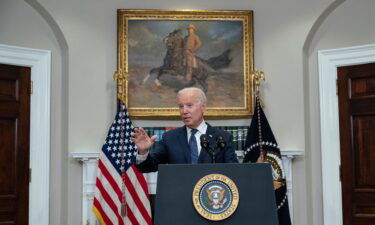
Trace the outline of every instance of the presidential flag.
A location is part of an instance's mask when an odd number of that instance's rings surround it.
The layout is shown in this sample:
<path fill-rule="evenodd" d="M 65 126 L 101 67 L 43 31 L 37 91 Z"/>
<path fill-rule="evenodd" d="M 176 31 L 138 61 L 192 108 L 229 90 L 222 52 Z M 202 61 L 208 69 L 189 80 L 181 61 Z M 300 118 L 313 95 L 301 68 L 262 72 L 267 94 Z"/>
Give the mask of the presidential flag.
<path fill-rule="evenodd" d="M 125 106 L 121 102 L 118 105 L 118 111 L 114 120 L 108 132 L 108 135 L 102 148 L 98 164 L 98 171 L 96 181 L 96 186 L 95 195 L 93 203 L 93 211 L 102 225 L 152 225 L 150 203 L 149 199 L 147 183 L 144 175 L 138 171 L 135 166 L 135 162 L 137 154 L 137 149 L 135 145 L 130 139 L 134 127 L 131 122 Z"/>
<path fill-rule="evenodd" d="M 270 163 L 272 167 L 272 171 L 274 182 L 275 193 L 278 215 L 279 225 L 291 225 L 287 194 L 287 190 L 282 162 L 280 149 L 277 143 L 267 119 L 260 104 L 259 97 L 256 95 L 256 100 L 254 113 L 246 139 L 244 163 L 249 162 L 253 163 L 258 162 L 263 162 Z"/>

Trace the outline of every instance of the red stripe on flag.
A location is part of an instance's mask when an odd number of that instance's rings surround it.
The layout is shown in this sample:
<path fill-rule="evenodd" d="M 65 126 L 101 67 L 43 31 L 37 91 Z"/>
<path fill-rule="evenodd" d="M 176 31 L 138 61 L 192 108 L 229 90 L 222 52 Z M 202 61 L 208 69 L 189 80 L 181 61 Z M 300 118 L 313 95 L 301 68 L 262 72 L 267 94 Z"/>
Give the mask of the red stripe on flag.
<path fill-rule="evenodd" d="M 101 205 L 96 198 L 94 198 L 94 202 L 93 203 L 95 207 L 98 211 L 106 224 L 107 225 L 114 225 L 110 220 L 104 211 Z"/>
<path fill-rule="evenodd" d="M 143 203 L 140 199 L 134 187 L 132 182 L 131 182 L 129 177 L 127 173 L 126 172 L 125 181 L 125 185 L 127 189 L 132 197 L 134 202 L 142 215 L 148 224 L 151 224 L 151 218 Z"/>
<path fill-rule="evenodd" d="M 120 201 L 121 201 L 122 197 L 122 192 L 120 188 L 117 184 L 116 182 L 105 166 L 100 159 L 98 166 L 101 172 L 106 178 L 117 195 Z"/>
<path fill-rule="evenodd" d="M 137 177 L 137 179 L 141 185 L 141 186 L 143 189 L 148 200 L 149 198 L 148 185 L 145 178 L 143 174 L 139 172 L 135 165 L 134 164 L 131 166 L 133 170 Z"/>
<path fill-rule="evenodd" d="M 140 225 L 139 222 L 138 222 L 130 208 L 127 206 L 127 215 L 132 224 L 133 225 Z M 150 222 L 149 224 L 151 224 Z"/>
<path fill-rule="evenodd" d="M 116 205 L 110 196 L 104 188 L 100 180 L 98 178 L 96 182 L 96 187 L 98 188 L 100 192 L 103 197 L 103 198 L 107 203 L 115 214 L 118 219 L 120 225 L 124 225 L 122 217 L 119 215 L 119 211 Z"/>

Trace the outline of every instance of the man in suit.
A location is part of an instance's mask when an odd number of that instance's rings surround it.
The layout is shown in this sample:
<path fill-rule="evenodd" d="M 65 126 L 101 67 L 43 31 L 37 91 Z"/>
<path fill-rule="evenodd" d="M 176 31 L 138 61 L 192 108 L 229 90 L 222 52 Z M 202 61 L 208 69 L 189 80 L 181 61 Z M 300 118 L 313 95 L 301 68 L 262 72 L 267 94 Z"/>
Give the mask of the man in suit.
<path fill-rule="evenodd" d="M 149 152 L 150 147 L 155 143 L 156 136 L 149 137 L 143 128 L 135 128 L 132 140 L 136 145 L 138 150 L 137 163 L 137 168 L 142 172 L 152 172 L 157 171 L 159 163 L 181 164 L 212 163 L 212 155 L 202 148 L 200 142 L 200 136 L 206 134 L 207 140 L 211 148 L 219 149 L 217 145 L 217 140 L 221 138 L 224 144 L 215 155 L 216 163 L 233 163 L 238 162 L 232 143 L 232 136 L 226 132 L 211 126 L 204 121 L 204 113 L 206 109 L 206 96 L 202 90 L 194 87 L 186 88 L 179 91 L 177 96 L 181 119 L 185 125 L 179 128 L 164 133 L 162 138 L 153 151 Z"/>

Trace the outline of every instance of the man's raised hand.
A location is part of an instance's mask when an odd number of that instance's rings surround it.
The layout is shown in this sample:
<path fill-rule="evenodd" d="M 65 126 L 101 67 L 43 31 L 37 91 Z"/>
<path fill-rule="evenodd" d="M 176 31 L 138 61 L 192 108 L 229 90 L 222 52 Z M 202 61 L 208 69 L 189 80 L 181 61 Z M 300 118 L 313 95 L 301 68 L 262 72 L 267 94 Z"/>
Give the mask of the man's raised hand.
<path fill-rule="evenodd" d="M 151 137 L 149 137 L 146 131 L 142 128 L 134 128 L 134 131 L 132 135 L 131 139 L 135 144 L 137 147 L 139 154 L 142 155 L 146 154 L 151 146 L 152 146 L 157 138 L 156 134 Z"/>

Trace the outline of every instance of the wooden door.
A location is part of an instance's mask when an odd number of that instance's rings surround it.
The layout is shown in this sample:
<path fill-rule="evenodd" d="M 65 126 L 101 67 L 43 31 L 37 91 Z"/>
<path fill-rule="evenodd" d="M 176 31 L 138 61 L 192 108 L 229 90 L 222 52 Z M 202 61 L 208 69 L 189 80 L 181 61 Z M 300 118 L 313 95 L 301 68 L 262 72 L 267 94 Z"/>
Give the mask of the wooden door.
<path fill-rule="evenodd" d="M 375 63 L 368 64 L 342 67 L 338 68 L 338 85 L 339 107 L 340 136 L 341 156 L 341 179 L 342 185 L 343 217 L 344 225 L 375 225 Z"/>
<path fill-rule="evenodd" d="M 28 224 L 29 184 L 29 153 L 30 119 L 30 68 L 0 64 L 0 225 L 24 225 Z"/>

